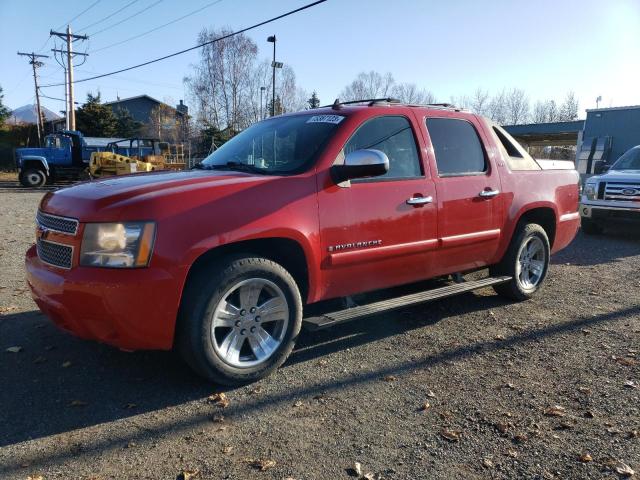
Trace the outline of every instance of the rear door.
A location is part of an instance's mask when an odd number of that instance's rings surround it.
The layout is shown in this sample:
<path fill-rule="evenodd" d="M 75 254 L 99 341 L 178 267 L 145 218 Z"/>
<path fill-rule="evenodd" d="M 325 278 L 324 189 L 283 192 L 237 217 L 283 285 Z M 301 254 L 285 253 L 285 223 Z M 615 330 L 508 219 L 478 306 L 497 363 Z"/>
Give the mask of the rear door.
<path fill-rule="evenodd" d="M 488 265 L 498 251 L 503 215 L 503 201 L 499 173 L 492 163 L 485 148 L 486 140 L 475 116 L 456 117 L 447 111 L 441 116 L 424 118 L 430 155 L 430 160 L 438 201 L 438 234 L 440 246 L 437 262 L 440 274 L 467 270 Z"/>
<path fill-rule="evenodd" d="M 375 178 L 352 180 L 349 187 L 342 188 L 332 184 L 319 190 L 319 209 L 325 285 L 324 295 L 328 298 L 377 289 L 415 281 L 429 276 L 434 251 L 437 247 L 437 223 L 436 196 L 434 184 L 424 164 L 423 149 L 418 141 L 416 119 L 401 115 L 385 115 L 368 119 L 359 125 L 343 147 L 339 157 L 359 149 L 369 148 L 383 151 L 389 158 L 390 168 L 387 174 Z"/>

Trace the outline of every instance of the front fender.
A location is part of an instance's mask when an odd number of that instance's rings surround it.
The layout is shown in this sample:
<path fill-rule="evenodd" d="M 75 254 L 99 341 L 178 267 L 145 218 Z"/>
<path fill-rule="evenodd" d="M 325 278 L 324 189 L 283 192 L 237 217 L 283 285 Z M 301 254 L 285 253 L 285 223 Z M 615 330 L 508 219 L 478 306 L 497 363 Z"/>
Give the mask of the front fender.
<path fill-rule="evenodd" d="M 20 161 L 18 165 L 19 168 L 24 168 L 24 164 L 30 161 L 35 162 L 40 162 L 47 175 L 49 175 L 49 166 L 46 158 L 42 156 L 27 155 L 20 157 Z"/>
<path fill-rule="evenodd" d="M 318 295 L 317 289 L 319 282 L 318 271 L 315 266 L 320 264 L 320 253 L 318 249 L 319 243 L 313 239 L 314 232 L 309 231 L 305 232 L 289 228 L 274 228 L 251 232 L 247 232 L 243 235 L 235 232 L 211 236 L 199 242 L 188 249 L 182 258 L 180 263 L 188 269 L 193 265 L 200 256 L 219 247 L 228 246 L 248 241 L 253 241 L 279 239 L 291 240 L 299 245 L 305 257 L 309 284 L 308 300 L 312 302 L 316 300 Z"/>

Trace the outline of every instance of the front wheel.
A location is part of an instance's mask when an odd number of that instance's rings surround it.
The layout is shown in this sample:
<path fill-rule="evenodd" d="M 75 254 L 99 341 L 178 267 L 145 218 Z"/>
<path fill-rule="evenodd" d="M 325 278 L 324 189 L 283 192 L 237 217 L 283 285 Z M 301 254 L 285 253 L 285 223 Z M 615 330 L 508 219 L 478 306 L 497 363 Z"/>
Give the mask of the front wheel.
<path fill-rule="evenodd" d="M 243 256 L 227 260 L 221 267 L 211 270 L 202 269 L 189 284 L 181 308 L 177 336 L 177 347 L 186 362 L 197 372 L 209 380 L 226 385 L 237 385 L 255 381 L 271 373 L 284 362 L 292 350 L 300 330 L 302 319 L 302 302 L 298 288 L 293 278 L 281 265 L 264 258 Z"/>
<path fill-rule="evenodd" d="M 46 182 L 47 178 L 45 173 L 39 169 L 29 168 L 22 172 L 20 176 L 20 182 L 23 186 L 32 188 L 39 187 L 43 186 Z"/>
<path fill-rule="evenodd" d="M 531 223 L 521 226 L 517 231 L 504 257 L 499 264 L 491 268 L 492 276 L 506 275 L 512 277 L 511 281 L 493 287 L 497 293 L 508 298 L 520 301 L 531 298 L 539 288 L 546 277 L 550 258 L 550 247 L 548 237 L 545 231 L 540 225 Z"/>

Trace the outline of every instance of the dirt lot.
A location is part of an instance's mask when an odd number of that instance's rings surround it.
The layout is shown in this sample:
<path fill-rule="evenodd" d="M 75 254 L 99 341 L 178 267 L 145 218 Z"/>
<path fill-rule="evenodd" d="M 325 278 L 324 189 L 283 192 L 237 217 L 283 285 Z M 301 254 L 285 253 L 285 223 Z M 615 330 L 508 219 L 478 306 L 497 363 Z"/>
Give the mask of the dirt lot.
<path fill-rule="evenodd" d="M 506 302 L 488 289 L 388 315 L 380 315 L 317 333 L 303 333 L 292 357 L 275 375 L 257 384 L 228 390 L 201 381 L 169 352 L 128 353 L 76 339 L 55 329 L 37 310 L 25 287 L 22 258 L 33 237 L 33 216 L 42 193 L 24 191 L 2 183 L 0 195 L 0 478 L 23 479 L 39 474 L 46 479 L 175 478 L 185 470 L 199 470 L 198 479 L 349 479 L 355 462 L 361 463 L 363 475 L 370 472 L 386 479 L 442 478 L 622 478 L 625 466 L 640 473 L 640 231 L 620 228 L 602 237 L 579 236 L 569 248 L 554 257 L 547 285 L 536 299 L 522 304 Z M 229 402 L 226 407 L 207 398 L 223 391 Z"/>

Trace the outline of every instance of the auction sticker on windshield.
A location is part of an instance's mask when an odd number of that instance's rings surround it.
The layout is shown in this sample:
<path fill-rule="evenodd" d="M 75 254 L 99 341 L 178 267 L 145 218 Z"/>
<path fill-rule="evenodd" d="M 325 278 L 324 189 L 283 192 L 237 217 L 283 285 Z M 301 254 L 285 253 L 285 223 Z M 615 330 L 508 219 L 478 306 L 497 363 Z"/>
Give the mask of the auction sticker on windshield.
<path fill-rule="evenodd" d="M 325 123 L 338 124 L 346 117 L 338 115 L 315 115 L 310 118 L 306 123 Z"/>

